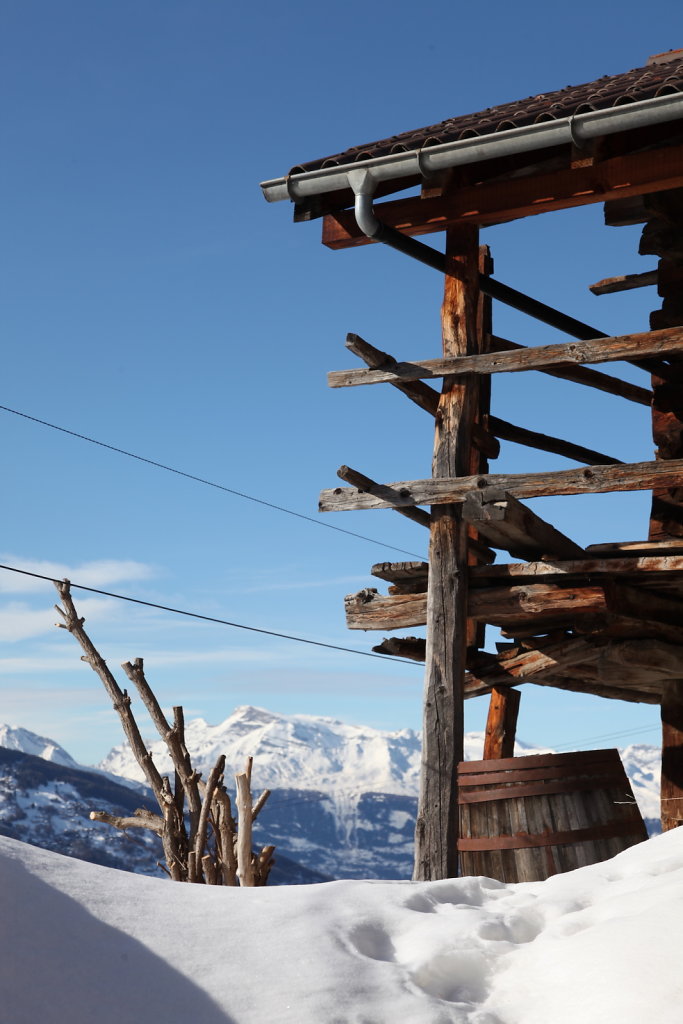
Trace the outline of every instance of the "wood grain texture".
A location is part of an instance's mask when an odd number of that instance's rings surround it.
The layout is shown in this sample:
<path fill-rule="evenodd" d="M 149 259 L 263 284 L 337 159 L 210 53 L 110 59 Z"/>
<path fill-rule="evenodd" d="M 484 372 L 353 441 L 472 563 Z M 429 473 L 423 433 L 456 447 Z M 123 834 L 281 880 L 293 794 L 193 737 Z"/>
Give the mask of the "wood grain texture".
<path fill-rule="evenodd" d="M 512 497 L 527 498 L 542 496 L 641 490 L 646 490 L 664 486 L 681 486 L 683 482 L 683 459 L 608 466 L 596 466 L 577 469 L 530 474 L 490 474 L 486 476 L 404 481 L 378 485 L 371 493 L 362 493 L 352 488 L 338 488 L 322 490 L 318 507 L 321 512 L 395 507 L 424 504 L 437 505 L 463 502 L 470 492 L 490 487 L 498 487 L 508 492 Z"/>
<path fill-rule="evenodd" d="M 519 709 L 521 694 L 519 690 L 509 687 L 504 688 L 495 687 L 491 694 L 485 732 L 483 755 L 484 760 L 507 758 L 512 758 L 514 754 L 516 727 Z"/>
<path fill-rule="evenodd" d="M 581 557 L 583 549 L 515 498 L 502 489 L 490 488 L 469 492 L 463 504 L 463 517 L 477 527 L 480 534 L 494 547 L 505 550 L 517 557 L 536 558 L 543 556 L 554 556 L 564 558 Z"/>
<path fill-rule="evenodd" d="M 557 344 L 511 350 L 396 363 L 391 369 L 358 369 L 333 371 L 328 374 L 328 384 L 332 388 L 433 379 L 448 375 L 489 374 L 543 370 L 557 366 L 601 363 L 675 353 L 683 351 L 683 327 L 672 327 L 656 331 L 583 341 L 576 340 Z"/>
<path fill-rule="evenodd" d="M 415 880 L 441 879 L 458 875 L 457 839 L 458 817 L 456 766 L 463 758 L 464 714 L 463 710 L 467 647 L 467 583 L 468 545 L 467 528 L 458 508 L 439 504 L 431 513 L 425 677 L 420 795 L 417 815 L 414 875 Z M 446 268 L 442 309 L 442 348 L 445 357 L 463 356 L 478 350 L 481 341 L 477 337 L 479 262 L 478 236 L 475 229 L 447 233 Z M 432 474 L 435 479 L 468 474 L 470 464 L 471 427 L 476 417 L 477 393 L 473 382 L 466 377 L 445 378 L 436 416 Z"/>
<path fill-rule="evenodd" d="M 667 831 L 683 824 L 683 674 L 681 679 L 673 680 L 663 690 L 661 708 L 662 734 L 661 805 L 662 830 Z"/>

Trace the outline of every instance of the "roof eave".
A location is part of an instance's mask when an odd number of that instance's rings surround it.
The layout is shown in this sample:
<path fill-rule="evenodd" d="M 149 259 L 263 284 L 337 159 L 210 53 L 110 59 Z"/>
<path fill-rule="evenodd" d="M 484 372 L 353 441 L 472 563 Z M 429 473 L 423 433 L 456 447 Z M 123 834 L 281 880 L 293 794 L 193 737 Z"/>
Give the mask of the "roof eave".
<path fill-rule="evenodd" d="M 326 167 L 262 182 L 261 188 L 267 201 L 274 202 L 289 199 L 295 202 L 349 188 L 348 172 L 364 170 L 378 183 L 407 177 L 428 178 L 445 169 L 488 160 L 502 156 L 545 149 L 571 142 L 579 146 L 599 137 L 683 118 L 683 93 L 674 93 L 550 121 L 545 121 L 484 136 L 475 137 L 330 167 Z"/>

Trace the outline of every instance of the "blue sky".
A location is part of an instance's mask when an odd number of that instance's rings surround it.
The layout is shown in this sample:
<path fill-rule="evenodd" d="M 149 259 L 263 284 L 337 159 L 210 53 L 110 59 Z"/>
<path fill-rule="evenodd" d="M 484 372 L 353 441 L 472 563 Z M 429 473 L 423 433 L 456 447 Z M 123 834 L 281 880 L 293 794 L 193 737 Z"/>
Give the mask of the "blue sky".
<path fill-rule="evenodd" d="M 680 5 L 660 2 L 651 20 L 634 4 L 576 3 L 569 9 L 546 5 L 373 4 L 237 6 L 222 2 L 7 1 L 0 12 L 0 94 L 3 98 L 2 334 L 5 352 L 0 404 L 317 518 L 317 492 L 336 483 L 335 469 L 344 462 L 382 480 L 428 476 L 432 444 L 429 418 L 390 388 L 327 389 L 325 373 L 353 364 L 342 343 L 350 330 L 403 358 L 438 355 L 441 281 L 435 273 L 379 246 L 334 254 L 319 245 L 320 223 L 292 225 L 289 204 L 266 205 L 257 186 L 299 162 L 456 115 L 640 66 L 650 54 L 682 45 Z M 3 499 L 2 562 L 233 621 L 369 651 L 376 634 L 350 633 L 344 627 L 343 595 L 372 583 L 367 571 L 374 562 L 403 557 L 383 544 L 424 555 L 427 531 L 388 512 L 344 513 L 322 521 L 375 538 L 372 544 L 271 510 L 0 412 Z M 113 666 L 141 654 L 161 700 L 218 722 L 240 703 L 332 716 L 387 728 L 420 727 L 422 670 L 193 621 L 75 591 L 94 638 Z M 1 718 L 54 737 L 82 761 L 96 760 L 120 739 L 118 722 L 70 637 L 55 629 L 52 586 L 0 573 Z M 655 261 L 637 256 L 638 228 L 604 229 L 600 205 L 486 230 L 500 279 L 615 334 L 647 329 L 647 313 L 657 305 L 653 289 L 595 299 L 586 286 L 603 276 L 649 269 Z M 496 415 L 636 461 L 652 457 L 647 410 L 533 373 L 494 381 Z M 657 710 L 526 686 L 518 731 L 531 741 L 582 746 L 594 736 L 624 730 L 656 743 Z M 534 507 L 581 543 L 645 537 L 650 497 L 639 494 L 539 500 Z M 495 308 L 496 333 L 533 345 L 562 337 L 502 307 Z M 496 470 L 567 468 L 567 461 L 505 445 Z M 488 702 L 468 702 L 468 728 L 481 728 Z"/>

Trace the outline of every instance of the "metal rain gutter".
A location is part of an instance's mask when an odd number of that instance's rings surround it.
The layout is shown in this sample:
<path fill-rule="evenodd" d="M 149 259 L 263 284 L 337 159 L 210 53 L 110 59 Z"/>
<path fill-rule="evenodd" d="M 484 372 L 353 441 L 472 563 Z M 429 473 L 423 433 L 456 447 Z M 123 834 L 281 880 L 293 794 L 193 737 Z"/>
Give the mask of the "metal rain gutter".
<path fill-rule="evenodd" d="M 263 182 L 261 186 L 266 201 L 273 202 L 289 199 L 296 202 L 310 197 L 349 188 L 349 174 L 358 171 L 369 172 L 376 183 L 415 175 L 427 178 L 444 169 L 518 153 L 573 143 L 580 148 L 594 138 L 650 125 L 683 118 L 683 94 L 677 93 L 657 97 L 603 110 L 593 111 L 474 138 L 469 138 L 402 153 L 391 154 L 340 166 L 326 167 Z"/>

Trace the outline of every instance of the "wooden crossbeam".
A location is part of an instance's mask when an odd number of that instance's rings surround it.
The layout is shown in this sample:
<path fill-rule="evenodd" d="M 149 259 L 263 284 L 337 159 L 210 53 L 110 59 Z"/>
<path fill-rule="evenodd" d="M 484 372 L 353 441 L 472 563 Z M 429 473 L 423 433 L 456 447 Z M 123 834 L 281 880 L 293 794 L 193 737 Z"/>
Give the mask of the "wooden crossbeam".
<path fill-rule="evenodd" d="M 598 543 L 586 546 L 586 551 L 591 557 L 610 558 L 619 558 L 623 556 L 644 557 L 683 554 L 683 537 L 671 537 L 653 541 L 639 541 Z"/>
<path fill-rule="evenodd" d="M 608 609 L 603 587 L 599 585 L 580 585 L 573 587 L 543 583 L 478 589 L 470 591 L 467 608 L 468 617 L 476 621 L 503 626 L 510 622 L 532 622 L 540 628 L 543 621 L 556 622 L 571 622 L 573 618 L 585 615 L 605 613 Z M 345 597 L 346 624 L 348 629 L 371 630 L 394 630 L 425 625 L 427 621 L 427 598 L 425 593 L 388 595 L 381 595 L 371 587 Z M 678 602 L 679 616 L 683 615 L 683 602 Z"/>
<path fill-rule="evenodd" d="M 535 474 L 503 474 L 396 482 L 378 485 L 369 492 L 361 492 L 353 488 L 337 488 L 322 490 L 318 506 L 321 512 L 402 507 L 425 504 L 432 505 L 463 502 L 470 492 L 488 487 L 499 487 L 516 498 L 624 491 L 647 490 L 664 486 L 679 486 L 683 481 L 683 459 L 655 461 L 611 466 L 597 466 Z"/>
<path fill-rule="evenodd" d="M 472 425 L 472 441 L 476 448 L 489 459 L 496 459 L 500 452 L 499 438 L 539 450 L 547 451 L 587 464 L 615 464 L 620 461 L 597 451 L 551 436 L 520 427 L 494 416 L 488 416 L 488 431 L 476 423 Z M 348 333 L 346 340 L 346 347 L 365 362 L 371 369 L 392 370 L 399 364 L 393 356 L 377 348 L 354 333 Z M 413 381 L 406 383 L 393 383 L 395 387 L 426 412 L 435 416 L 438 405 L 439 393 L 423 381 Z"/>
<path fill-rule="evenodd" d="M 371 574 L 376 577 L 392 583 L 421 581 L 426 584 L 428 573 L 428 561 L 413 561 L 405 562 L 391 563 L 387 562 L 374 564 L 371 569 Z"/>
<path fill-rule="evenodd" d="M 623 198 L 683 186 L 683 146 L 678 145 L 609 159 L 589 166 L 569 168 L 541 175 L 533 175 L 508 181 L 498 181 L 457 189 L 443 197 L 402 199 L 377 205 L 376 211 L 381 222 L 411 236 L 436 232 L 461 223 L 493 224 L 550 211 L 608 201 L 615 197 Z M 330 248 L 341 249 L 372 243 L 358 228 L 352 210 L 325 216 L 323 223 L 322 242 Z"/>
<path fill-rule="evenodd" d="M 463 503 L 463 516 L 494 547 L 508 551 L 515 557 L 536 558 L 546 555 L 562 558 L 580 558 L 583 554 L 582 548 L 502 489 L 489 488 L 470 492 Z"/>
<path fill-rule="evenodd" d="M 652 400 L 652 390 L 639 386 L 590 368 L 580 365 L 575 366 L 560 366 L 539 371 L 546 375 L 580 384 L 649 407 Z M 517 351 L 528 347 L 518 343 L 495 336 L 491 340 L 490 351 Z"/>
<path fill-rule="evenodd" d="M 589 286 L 589 290 L 596 295 L 609 294 L 649 286 L 656 285 L 658 281 L 658 272 L 656 269 L 639 273 L 622 275 L 603 279 Z"/>
<path fill-rule="evenodd" d="M 485 585 L 503 585 L 506 581 L 512 584 L 528 581 L 539 581 L 547 582 L 560 579 L 568 583 L 575 583 L 587 577 L 612 577 L 631 582 L 637 580 L 655 585 L 664 578 L 675 578 L 683 580 L 683 554 L 671 555 L 642 555 L 636 554 L 632 556 L 608 558 L 584 557 L 567 560 L 549 560 L 476 567 L 470 568 L 470 585 L 474 587 Z"/>
<path fill-rule="evenodd" d="M 636 334 L 512 350 L 424 360 L 420 362 L 399 362 L 390 370 L 355 369 L 329 372 L 328 383 L 332 388 L 382 383 L 397 383 L 473 373 L 486 374 L 546 369 L 557 365 L 609 362 L 647 356 L 664 355 L 683 351 L 683 326 Z"/>

